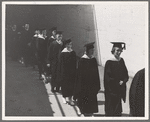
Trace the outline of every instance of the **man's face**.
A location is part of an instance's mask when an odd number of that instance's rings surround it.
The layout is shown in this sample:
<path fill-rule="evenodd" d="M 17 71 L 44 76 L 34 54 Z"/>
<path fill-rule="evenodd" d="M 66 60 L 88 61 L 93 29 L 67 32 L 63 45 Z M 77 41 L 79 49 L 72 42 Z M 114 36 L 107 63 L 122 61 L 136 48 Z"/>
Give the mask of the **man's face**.
<path fill-rule="evenodd" d="M 53 30 L 52 33 L 53 36 L 56 36 L 56 30 Z"/>
<path fill-rule="evenodd" d="M 114 55 L 115 57 L 119 58 L 122 52 L 122 48 L 117 47 L 113 47 L 115 48 Z"/>
<path fill-rule="evenodd" d="M 56 40 L 62 40 L 62 36 L 63 38 L 62 34 L 56 34 Z"/>
<path fill-rule="evenodd" d="M 94 48 L 91 49 L 90 48 L 88 53 L 90 56 L 94 54 Z"/>
<path fill-rule="evenodd" d="M 44 36 L 48 33 L 47 32 L 46 30 L 43 30 L 42 33 Z"/>
<path fill-rule="evenodd" d="M 72 42 L 71 42 L 67 44 L 68 49 L 69 48 L 72 48 Z"/>
<path fill-rule="evenodd" d="M 35 34 L 38 34 L 38 30 L 35 30 Z"/>
<path fill-rule="evenodd" d="M 27 30 L 28 32 L 29 28 L 29 24 L 25 24 L 25 30 Z"/>
<path fill-rule="evenodd" d="M 37 30 L 37 34 L 40 34 L 40 32 L 41 31 Z"/>

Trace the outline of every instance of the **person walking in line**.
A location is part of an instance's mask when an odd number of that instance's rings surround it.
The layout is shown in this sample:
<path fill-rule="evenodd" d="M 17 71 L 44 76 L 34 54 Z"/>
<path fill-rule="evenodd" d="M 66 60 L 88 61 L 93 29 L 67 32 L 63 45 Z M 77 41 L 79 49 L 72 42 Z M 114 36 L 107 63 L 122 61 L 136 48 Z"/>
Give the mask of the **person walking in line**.
<path fill-rule="evenodd" d="M 126 82 L 127 82 L 129 78 L 127 69 L 124 61 L 123 58 L 120 57 L 121 54 L 123 49 L 125 49 L 125 45 L 125 43 L 119 42 L 112 42 L 113 46 L 113 47 L 111 52 L 113 56 L 108 60 L 106 62 L 104 70 L 104 80 L 105 98 L 105 115 L 108 116 L 121 116 L 122 114 L 122 105 L 121 100 L 126 101 Z M 124 46 L 124 47 L 122 47 L 122 43 Z"/>
<path fill-rule="evenodd" d="M 93 114 L 98 112 L 98 107 L 97 96 L 98 92 L 100 89 L 100 81 L 98 67 L 97 61 L 95 57 L 93 56 L 94 50 L 94 45 L 92 45 L 96 42 L 92 42 L 92 43 L 85 44 L 86 52 L 81 58 L 78 63 L 77 76 L 77 77 L 74 90 L 74 95 L 73 99 L 76 100 L 77 100 L 77 105 L 80 110 L 81 114 L 83 114 L 85 116 L 93 116 Z"/>
<path fill-rule="evenodd" d="M 59 92 L 60 87 L 58 82 L 57 77 L 59 77 L 58 74 L 58 68 L 60 67 L 58 67 L 60 56 L 60 54 L 63 48 L 62 35 L 62 31 L 57 31 L 56 36 L 56 40 L 51 43 L 48 50 L 49 50 L 48 52 L 47 61 L 47 65 L 49 68 L 51 64 L 51 70 L 52 74 L 51 81 L 51 91 L 54 92 Z"/>
<path fill-rule="evenodd" d="M 35 66 L 36 64 L 37 66 L 37 56 L 36 58 L 37 54 L 37 50 L 36 45 L 37 47 L 38 36 L 40 32 L 38 28 L 34 30 L 36 31 L 35 32 L 32 38 L 31 43 L 31 57 L 32 55 L 31 59 L 31 63 L 33 67 L 34 70 Z"/>
<path fill-rule="evenodd" d="M 70 105 L 74 105 L 74 101 L 73 103 L 72 98 L 73 95 L 75 82 L 76 74 L 76 54 L 74 50 L 73 52 L 72 45 L 72 40 L 70 39 L 68 39 L 64 41 L 64 45 L 65 47 L 62 51 L 60 55 L 60 61 L 59 66 L 60 64 L 60 71 L 59 69 L 60 75 L 59 75 L 61 87 L 62 92 L 63 102 L 66 103 L 66 98 L 67 98 Z"/>
<path fill-rule="evenodd" d="M 44 36 L 46 32 L 45 33 L 46 29 L 42 29 L 41 28 L 40 33 L 38 36 L 38 38 L 37 42 L 38 40 L 37 45 L 37 53 L 38 63 L 39 75 L 39 79 L 42 80 L 43 79 L 42 75 L 44 75 L 46 68 L 46 56 L 47 50 L 46 46 L 47 48 L 47 43 Z"/>
<path fill-rule="evenodd" d="M 51 34 L 50 37 L 47 38 L 47 58 L 49 53 L 50 54 L 49 50 L 50 52 L 49 48 L 51 43 L 56 40 L 56 37 L 57 27 L 54 27 L 50 29 Z M 51 78 L 52 73 L 51 70 L 51 65 L 47 67 L 46 68 L 46 79 L 45 83 L 49 83 L 49 82 Z"/>

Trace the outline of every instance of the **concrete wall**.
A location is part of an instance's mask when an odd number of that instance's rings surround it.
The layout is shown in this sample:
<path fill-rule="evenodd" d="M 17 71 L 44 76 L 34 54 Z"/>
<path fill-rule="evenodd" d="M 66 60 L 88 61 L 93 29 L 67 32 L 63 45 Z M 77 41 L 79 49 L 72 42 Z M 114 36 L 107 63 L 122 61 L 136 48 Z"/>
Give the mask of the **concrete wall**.
<path fill-rule="evenodd" d="M 99 41 L 102 65 L 104 66 L 106 61 L 110 58 L 111 54 L 112 44 L 109 42 L 125 42 L 126 44 L 126 50 L 124 50 L 121 56 L 124 58 L 127 67 L 129 72 L 129 75 L 132 76 L 139 70 L 145 67 L 145 45 L 148 40 L 147 39 L 148 35 L 147 34 L 146 28 L 148 28 L 148 18 L 147 20 L 148 14 L 148 3 L 138 3 L 138 4 L 130 2 L 131 3 L 124 2 L 118 3 L 112 2 L 114 3 L 106 3 L 95 5 L 95 10 L 97 25 Z"/>
<path fill-rule="evenodd" d="M 58 26 L 59 30 L 63 30 L 64 32 L 63 34 L 64 38 L 69 38 L 71 37 L 73 41 L 73 47 L 76 52 L 78 56 L 82 56 L 84 52 L 84 44 L 91 42 L 96 41 L 95 27 L 93 11 L 93 6 L 91 5 L 72 5 L 68 6 L 61 6 L 57 8 L 57 17 L 56 22 L 57 20 L 57 28 Z M 97 47 L 95 43 L 95 55 L 97 58 Z"/>
<path fill-rule="evenodd" d="M 93 14 L 93 6 L 91 5 L 26 5 L 18 6 L 14 5 L 10 5 L 8 6 L 7 7 L 7 13 L 6 20 L 7 20 L 9 24 L 12 21 L 19 24 L 30 23 L 30 28 L 32 32 L 36 28 L 46 28 L 48 31 L 51 27 L 56 26 L 58 29 L 63 31 L 63 39 L 72 38 L 73 44 L 73 48 L 76 52 L 78 56 L 82 56 L 84 52 L 84 47 L 83 47 L 86 43 L 96 41 L 95 26 Z M 95 43 L 95 55 L 97 58 L 97 47 Z"/>

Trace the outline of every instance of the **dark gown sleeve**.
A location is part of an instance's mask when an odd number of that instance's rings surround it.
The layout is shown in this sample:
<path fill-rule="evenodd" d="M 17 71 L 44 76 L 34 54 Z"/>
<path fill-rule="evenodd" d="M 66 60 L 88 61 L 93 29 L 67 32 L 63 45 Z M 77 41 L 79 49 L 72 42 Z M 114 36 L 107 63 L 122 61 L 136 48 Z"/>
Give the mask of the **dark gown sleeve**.
<path fill-rule="evenodd" d="M 128 70 L 127 69 L 123 58 L 122 57 L 123 69 L 122 67 L 123 73 L 122 74 L 124 75 L 122 77 L 124 78 L 122 79 L 125 84 L 127 82 L 129 78 L 128 74 Z"/>
<path fill-rule="evenodd" d="M 112 89 L 111 91 L 110 82 L 111 82 L 115 79 L 111 77 L 111 73 L 112 75 L 111 70 L 111 65 L 110 61 L 107 61 L 105 65 L 104 72 L 104 87 L 106 92 L 110 92 L 111 94 Z"/>
<path fill-rule="evenodd" d="M 50 62 L 52 59 L 53 50 L 54 44 L 52 43 L 49 45 L 47 58 L 47 63 L 50 64 Z"/>
<path fill-rule="evenodd" d="M 78 62 L 78 66 L 76 75 L 76 79 L 75 83 L 74 92 L 73 99 L 75 100 L 80 96 L 81 92 L 81 82 L 82 76 L 80 75 L 82 71 L 83 67 L 82 63 L 82 59 L 80 58 Z"/>
<path fill-rule="evenodd" d="M 88 85 L 88 81 L 87 80 L 89 75 L 87 74 L 89 74 L 87 61 L 86 61 L 83 59 L 82 58 L 79 62 L 78 70 L 79 68 L 78 73 L 78 82 L 80 83 L 81 87 L 81 92 L 82 94 L 86 94 L 87 90 L 89 86 Z"/>
<path fill-rule="evenodd" d="M 81 95 L 87 94 L 92 95 L 94 95 L 92 94 L 96 95 L 100 89 L 100 81 L 99 77 L 98 68 L 97 64 L 96 59 L 89 59 L 91 60 L 85 59 L 80 59 L 80 60 L 78 64 L 77 77 L 75 91 L 75 98 L 78 98 L 80 94 Z"/>
<path fill-rule="evenodd" d="M 64 66 L 63 63 L 64 65 L 64 60 L 65 56 L 64 58 L 64 53 L 62 53 L 61 52 L 60 57 L 59 69 L 60 75 L 59 74 L 60 77 L 59 81 L 61 86 L 63 79 L 64 74 L 63 76 L 64 71 L 63 73 Z"/>
<path fill-rule="evenodd" d="M 56 40 L 50 37 L 49 39 L 48 37 L 47 44 L 47 50 L 49 51 L 50 44 L 51 44 L 54 40 Z"/>
<path fill-rule="evenodd" d="M 73 73 L 73 77 L 72 74 L 69 75 L 72 77 L 71 83 L 72 82 L 73 84 L 75 80 L 74 80 L 76 77 L 76 54 L 74 51 L 70 53 L 66 53 L 64 52 L 60 54 L 59 68 L 60 76 L 59 74 L 60 78 L 59 80 L 61 85 L 62 83 L 65 79 L 65 77 L 68 77 L 68 74 L 71 73 Z"/>
<path fill-rule="evenodd" d="M 91 87 L 90 85 L 91 90 L 90 90 L 92 94 L 95 93 L 93 94 L 97 94 L 101 87 L 100 86 L 100 80 L 99 76 L 98 65 L 96 60 L 94 57 L 93 61 L 93 65 L 92 68 L 93 68 L 91 72 L 92 74 L 93 72 L 92 77 L 92 78 L 94 82 L 91 82 Z"/>
<path fill-rule="evenodd" d="M 126 86 L 126 82 L 127 82 L 129 78 L 128 74 L 128 70 L 127 69 L 124 61 L 122 57 L 122 64 L 121 62 L 122 66 L 121 69 L 120 69 L 122 73 L 121 72 L 122 76 L 120 80 L 124 81 L 123 82 L 123 84 L 121 86 L 121 96 L 124 102 L 126 101 L 126 88 L 127 90 Z"/>

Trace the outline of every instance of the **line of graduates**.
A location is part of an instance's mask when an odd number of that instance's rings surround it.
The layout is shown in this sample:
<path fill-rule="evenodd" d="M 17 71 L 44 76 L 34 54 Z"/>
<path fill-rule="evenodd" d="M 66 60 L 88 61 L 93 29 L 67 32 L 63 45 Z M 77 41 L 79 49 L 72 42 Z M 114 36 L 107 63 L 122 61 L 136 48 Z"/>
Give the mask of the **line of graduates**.
<path fill-rule="evenodd" d="M 94 45 L 93 47 L 94 42 L 85 45 L 86 51 L 86 52 L 79 60 L 74 50 L 72 48 L 72 43 L 73 43 L 71 39 L 67 39 L 63 41 L 62 40 L 63 34 L 62 36 L 62 31 L 57 31 L 57 27 L 53 27 L 51 30 L 52 35 L 49 37 L 46 36 L 46 29 L 36 30 L 32 40 L 31 45 L 35 51 L 34 52 L 36 55 L 38 63 L 39 73 L 39 77 L 40 79 L 44 79 L 45 83 L 46 83 L 50 82 L 51 86 L 51 90 L 53 93 L 57 92 L 61 92 L 62 96 L 62 99 L 63 103 L 67 103 L 70 105 L 75 105 L 73 99 L 76 101 L 81 113 L 85 115 L 86 116 L 91 116 L 98 111 L 97 95 L 99 90 L 100 90 L 100 81 L 97 63 L 96 59 L 93 55 L 94 51 Z"/>
<path fill-rule="evenodd" d="M 30 42 L 32 38 L 32 34 L 29 28 L 29 24 L 26 24 L 22 27 L 18 26 L 14 24 L 13 26 L 8 26 L 6 29 L 6 53 L 10 56 L 13 61 L 18 61 L 23 64 L 25 64 L 26 67 L 30 66 L 28 65 L 33 65 L 34 62 L 31 62 L 33 61 L 29 59 L 32 59 L 30 44 Z"/>
<path fill-rule="evenodd" d="M 76 52 L 72 48 L 72 40 L 68 39 L 62 42 L 62 32 L 57 30 L 57 28 L 52 28 L 52 36 L 48 39 L 47 44 L 47 53 L 44 47 L 42 53 L 42 57 L 45 50 L 45 56 L 47 67 L 49 67 L 49 71 L 44 70 L 51 75 L 51 92 L 60 92 L 60 87 L 61 89 L 63 103 L 69 103 L 70 105 L 74 105 L 73 99 L 77 101 L 77 105 L 79 109 L 79 113 L 84 114 L 84 116 L 93 116 L 93 113 L 98 113 L 98 108 L 97 95 L 100 89 L 100 81 L 98 67 L 96 59 L 93 55 L 94 53 L 94 42 L 90 43 L 84 45 L 85 49 L 85 52 L 83 56 L 77 60 Z M 124 59 L 120 57 L 122 50 L 126 48 L 125 43 L 121 42 L 111 42 L 113 45 L 111 52 L 113 57 L 106 61 L 104 72 L 104 83 L 105 93 L 104 91 L 105 99 L 105 116 L 122 116 L 122 100 L 126 103 L 126 84 L 129 78 L 127 69 L 125 63 Z M 135 108 L 141 104 L 141 110 L 139 113 L 139 109 L 133 109 L 133 101 L 130 96 L 130 111 L 132 117 L 133 111 L 137 111 L 137 114 L 133 116 L 144 116 L 143 112 L 145 111 L 143 106 L 144 102 L 144 98 L 142 98 L 143 94 L 136 95 L 139 99 Z M 133 84 L 130 91 L 130 95 L 134 96 L 135 88 L 132 88 Z M 142 87 L 139 92 L 143 91 Z M 141 84 L 144 82 L 142 80 Z"/>
<path fill-rule="evenodd" d="M 101 89 L 100 84 L 100 80 L 99 76 L 98 65 L 95 57 L 93 56 L 94 52 L 94 42 L 90 43 L 84 45 L 85 49 L 84 55 L 80 59 L 76 54 L 76 52 L 72 49 L 73 43 L 71 39 L 67 39 L 62 41 L 63 36 L 62 31 L 57 31 L 57 27 L 53 27 L 50 31 L 52 36 L 47 36 L 47 32 L 46 29 L 36 29 L 35 33 L 30 42 L 22 45 L 26 45 L 23 49 L 22 55 L 24 58 L 25 66 L 30 62 L 33 66 L 38 65 L 39 73 L 39 79 L 51 84 L 51 91 L 54 93 L 59 91 L 62 95 L 62 99 L 63 103 L 67 103 L 70 105 L 75 105 L 75 100 L 79 109 L 78 114 L 84 114 L 84 116 L 93 116 L 93 113 L 98 113 L 98 108 L 97 95 L 100 89 Z M 104 70 L 104 84 L 105 92 L 104 90 L 105 100 L 105 116 L 122 116 L 122 99 L 125 103 L 126 99 L 126 84 L 129 78 L 127 69 L 125 63 L 124 59 L 120 57 L 122 52 L 125 47 L 125 43 L 119 42 L 112 42 L 113 46 L 111 50 L 112 56 L 108 61 L 107 59 Z M 142 75 L 138 76 L 138 80 L 136 83 L 135 79 L 130 91 L 130 102 L 131 114 L 135 116 L 144 116 L 144 98 L 140 99 L 141 97 L 138 99 L 142 101 L 136 104 L 138 105 L 134 106 L 135 101 L 134 97 L 139 98 L 137 93 L 135 97 L 135 85 L 141 79 L 142 79 L 141 83 L 144 88 L 143 81 L 143 74 Z M 140 96 L 144 96 L 144 92 L 142 88 L 142 93 Z M 138 112 L 140 107 L 143 112 Z M 141 105 L 138 109 L 139 104 Z M 141 92 L 140 88 L 139 93 Z M 124 47 L 121 46 L 124 45 Z"/>

